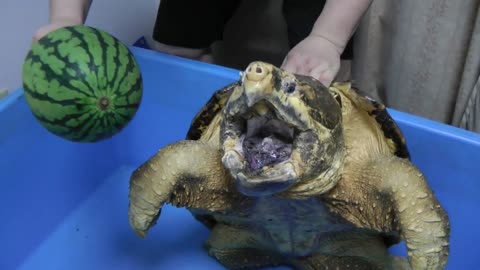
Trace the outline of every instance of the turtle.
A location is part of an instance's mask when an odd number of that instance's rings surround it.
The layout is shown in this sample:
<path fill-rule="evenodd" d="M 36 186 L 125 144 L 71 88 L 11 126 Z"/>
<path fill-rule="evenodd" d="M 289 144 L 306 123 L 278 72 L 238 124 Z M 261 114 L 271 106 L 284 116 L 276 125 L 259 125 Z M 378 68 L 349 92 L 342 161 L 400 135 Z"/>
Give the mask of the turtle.
<path fill-rule="evenodd" d="M 350 81 L 344 82 L 337 81 L 326 87 L 311 76 L 295 74 L 264 61 L 253 61 L 239 74 L 239 78 L 214 93 L 194 117 L 185 137 L 162 147 L 132 172 L 130 177 L 128 214 L 130 226 L 143 239 L 157 222 L 164 204 L 187 208 L 196 219 L 208 228 L 209 234 L 204 246 L 210 255 L 228 269 L 255 269 L 270 266 L 285 266 L 300 270 L 313 269 L 443 269 L 448 261 L 450 228 L 448 215 L 429 186 L 425 177 L 411 159 L 405 138 L 384 104 L 370 98 Z M 406 257 L 389 253 L 389 247 L 404 241 L 408 252 Z"/>

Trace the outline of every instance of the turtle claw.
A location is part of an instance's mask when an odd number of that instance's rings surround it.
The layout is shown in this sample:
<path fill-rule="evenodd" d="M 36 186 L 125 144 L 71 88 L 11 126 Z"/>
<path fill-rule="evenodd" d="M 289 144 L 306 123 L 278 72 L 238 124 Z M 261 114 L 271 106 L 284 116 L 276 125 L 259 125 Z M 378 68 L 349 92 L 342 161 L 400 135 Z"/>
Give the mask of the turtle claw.
<path fill-rule="evenodd" d="M 138 237 L 142 239 L 144 239 L 146 237 L 147 233 L 146 231 L 142 230 L 135 229 L 135 232 Z"/>

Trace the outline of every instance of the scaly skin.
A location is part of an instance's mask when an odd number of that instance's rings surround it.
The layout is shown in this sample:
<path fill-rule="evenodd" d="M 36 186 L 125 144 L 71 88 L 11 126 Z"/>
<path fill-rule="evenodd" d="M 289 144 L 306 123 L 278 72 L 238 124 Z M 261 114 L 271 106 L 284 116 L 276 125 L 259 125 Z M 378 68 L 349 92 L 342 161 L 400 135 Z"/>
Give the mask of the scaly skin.
<path fill-rule="evenodd" d="M 157 220 L 165 203 L 187 208 L 211 229 L 211 234 L 206 244 L 209 254 L 229 269 L 250 269 L 263 266 L 288 265 L 300 270 L 315 269 L 444 269 L 448 258 L 450 229 L 447 216 L 420 171 L 407 159 L 395 156 L 396 144 L 386 138 L 376 120 L 370 116 L 356 95 L 348 91 L 349 85 L 336 85 L 328 90 L 310 79 L 286 73 L 266 63 L 255 62 L 245 71 L 240 84 L 236 85 L 224 108 L 211 122 L 198 141 L 179 141 L 163 148 L 134 172 L 131 178 L 129 216 L 131 225 L 140 237 L 144 237 Z M 257 115 L 275 115 L 297 129 L 291 158 L 284 162 L 265 167 L 253 174 L 246 169 L 241 144 L 244 133 L 241 115 L 246 113 Z M 387 247 L 404 239 L 408 249 L 408 260 L 390 255 Z M 285 92 L 293 81 L 298 89 Z"/>
<path fill-rule="evenodd" d="M 248 203 L 249 199 L 237 193 L 226 171 L 221 163 L 221 157 L 218 148 L 213 147 L 207 143 L 199 141 L 181 141 L 164 147 L 150 159 L 139 167 L 132 175 L 131 179 L 129 199 L 130 200 L 129 213 L 130 223 L 138 235 L 143 238 L 159 217 L 163 204 L 170 203 L 179 207 L 188 207 L 194 209 L 201 209 L 212 212 L 222 212 L 232 210 L 236 207 L 240 207 Z"/>

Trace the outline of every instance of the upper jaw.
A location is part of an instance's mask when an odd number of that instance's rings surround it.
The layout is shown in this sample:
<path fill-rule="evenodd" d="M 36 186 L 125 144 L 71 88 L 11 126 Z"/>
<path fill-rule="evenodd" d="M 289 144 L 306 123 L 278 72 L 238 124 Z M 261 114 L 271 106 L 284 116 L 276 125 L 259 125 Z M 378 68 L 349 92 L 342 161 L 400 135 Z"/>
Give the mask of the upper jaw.
<path fill-rule="evenodd" d="M 251 63 L 241 74 L 241 84 L 243 88 L 247 106 L 251 107 L 258 102 L 266 97 L 271 94 L 273 86 L 272 82 L 273 80 L 273 66 L 269 64 L 258 61 Z"/>

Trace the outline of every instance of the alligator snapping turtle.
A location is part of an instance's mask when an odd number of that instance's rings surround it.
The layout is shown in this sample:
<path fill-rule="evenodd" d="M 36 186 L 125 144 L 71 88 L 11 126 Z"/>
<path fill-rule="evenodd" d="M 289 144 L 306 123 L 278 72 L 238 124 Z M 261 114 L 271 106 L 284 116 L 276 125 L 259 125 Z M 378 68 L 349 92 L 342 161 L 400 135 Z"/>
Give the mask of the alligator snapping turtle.
<path fill-rule="evenodd" d="M 238 81 L 216 92 L 194 119 L 186 139 L 166 146 L 138 168 L 131 176 L 130 188 L 129 222 L 140 237 L 145 237 L 148 231 L 157 221 L 163 204 L 168 203 L 189 209 L 197 219 L 212 230 L 205 245 L 211 255 L 229 269 L 248 269 L 267 266 L 286 265 L 299 269 L 440 269 L 445 267 L 449 251 L 449 226 L 448 217 L 424 179 L 423 175 L 411 162 L 403 136 L 383 105 L 366 97 L 347 83 L 334 83 L 329 89 L 310 77 L 292 74 L 267 63 L 257 61 L 249 65 Z M 394 256 L 388 253 L 388 246 L 405 240 L 408 251 L 408 259 Z"/>

